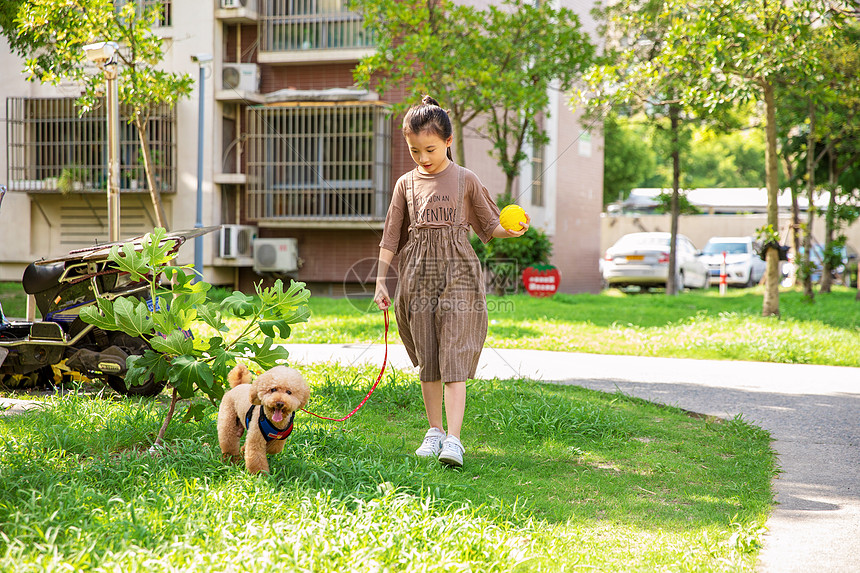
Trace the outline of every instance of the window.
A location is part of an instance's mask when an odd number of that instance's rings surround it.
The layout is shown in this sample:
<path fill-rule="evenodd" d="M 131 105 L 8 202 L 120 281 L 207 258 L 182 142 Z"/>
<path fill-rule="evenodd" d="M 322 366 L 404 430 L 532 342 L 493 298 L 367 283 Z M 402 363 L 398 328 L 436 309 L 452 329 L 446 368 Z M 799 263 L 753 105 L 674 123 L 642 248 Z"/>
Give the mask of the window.
<path fill-rule="evenodd" d="M 364 28 L 362 16 L 358 13 L 351 10 L 347 0 L 260 0 L 263 5 L 260 13 L 261 51 L 284 51 L 365 48 L 373 45 L 372 33 Z"/>
<path fill-rule="evenodd" d="M 107 185 L 107 169 L 108 149 L 105 105 L 80 117 L 74 98 L 7 98 L 8 181 L 10 190 L 36 192 L 90 192 L 106 190 Z M 157 108 L 150 116 L 147 133 L 149 139 L 154 179 L 162 192 L 175 192 L 175 111 L 165 105 Z M 147 189 L 137 128 L 127 122 L 131 111 L 125 106 L 120 106 L 119 132 L 120 136 L 120 189 L 126 191 L 143 191 Z"/>
<path fill-rule="evenodd" d="M 383 220 L 387 211 L 389 196 L 390 148 L 391 133 L 388 110 L 384 105 L 366 103 L 328 104 L 306 102 L 280 106 L 253 106 L 248 109 L 248 214 L 250 219 Z"/>
<path fill-rule="evenodd" d="M 172 26 L 172 0 L 137 0 L 138 12 L 140 14 L 144 13 L 144 11 L 154 7 L 158 12 L 153 27 L 168 27 Z"/>

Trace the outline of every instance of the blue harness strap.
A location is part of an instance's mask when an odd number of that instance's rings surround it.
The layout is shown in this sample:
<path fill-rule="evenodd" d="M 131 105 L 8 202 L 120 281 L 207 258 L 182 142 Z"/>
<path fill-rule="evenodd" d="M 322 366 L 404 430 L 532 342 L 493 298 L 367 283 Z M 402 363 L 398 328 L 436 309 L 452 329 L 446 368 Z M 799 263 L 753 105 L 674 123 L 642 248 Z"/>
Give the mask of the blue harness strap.
<path fill-rule="evenodd" d="M 278 429 L 269 421 L 261 407 L 261 410 L 258 424 L 262 434 L 267 442 L 274 440 L 282 440 L 287 438 L 291 433 L 293 429 L 293 424 L 295 412 L 291 413 L 287 427 L 282 430 Z M 252 405 L 246 414 L 245 421 L 246 428 L 250 426 L 254 411 L 257 406 Z"/>

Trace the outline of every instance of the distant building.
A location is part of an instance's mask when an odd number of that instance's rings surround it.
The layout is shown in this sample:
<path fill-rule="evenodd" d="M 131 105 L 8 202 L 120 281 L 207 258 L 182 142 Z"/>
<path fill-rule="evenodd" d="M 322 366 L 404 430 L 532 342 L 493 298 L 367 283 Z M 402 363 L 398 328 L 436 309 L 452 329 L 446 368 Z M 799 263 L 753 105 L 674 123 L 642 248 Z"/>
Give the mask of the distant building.
<path fill-rule="evenodd" d="M 755 214 L 767 212 L 768 201 L 766 188 L 702 188 L 682 192 L 689 203 L 700 210 L 704 214 Z M 632 190 L 627 198 L 609 205 L 606 211 L 608 215 L 627 214 L 644 214 L 655 213 L 661 205 L 658 196 L 672 193 L 672 189 L 646 188 L 638 188 Z M 778 205 L 780 212 L 790 212 L 792 202 L 790 189 L 779 191 Z M 815 198 L 815 205 L 824 208 L 829 202 L 829 193 L 823 193 Z M 806 211 L 808 207 L 808 200 L 801 196 L 798 200 L 799 211 Z"/>
<path fill-rule="evenodd" d="M 389 108 L 402 94 L 379 95 L 354 88 L 352 71 L 359 59 L 373 50 L 374 40 L 345 0 L 290 2 L 271 0 L 220 0 L 200 3 L 151 0 L 165 8 L 155 33 L 169 42 L 163 68 L 199 76 L 192 54 L 209 53 L 215 55 L 205 85 L 203 216 L 203 225 L 224 225 L 222 231 L 205 236 L 204 273 L 208 282 L 248 287 L 262 278 L 291 277 L 307 282 L 315 294 L 336 294 L 364 289 L 363 278 L 351 270 L 359 261 L 375 259 L 394 181 L 414 166 Z M 0 66 L 5 72 L 0 94 L 6 104 L 6 130 L 0 130 L 0 173 L 10 191 L 0 213 L 0 280 L 19 280 L 26 263 L 108 240 L 105 194 L 107 152 L 104 109 L 79 117 L 74 102 L 82 90 L 69 82 L 56 88 L 25 82 L 22 60 L 0 49 Z M 579 261 L 599 257 L 603 156 L 601 131 L 569 111 L 565 96 L 554 89 L 545 125 L 551 139 L 544 148 L 532 148 L 515 187 L 521 205 L 530 213 L 533 225 L 545 229 L 554 241 L 553 263 L 562 271 L 562 292 L 599 291 L 600 277 L 596 270 L 582 273 Z M 149 124 L 156 175 L 171 230 L 194 227 L 196 206 L 199 89 L 173 109 L 158 109 Z M 135 128 L 121 120 L 121 236 L 128 237 L 149 231 L 156 224 L 141 167 Z M 488 143 L 467 132 L 466 163 L 494 194 L 504 189 L 504 175 L 488 154 Z M 589 22 L 591 4 L 562 0 Z M 183 248 L 181 263 L 192 262 L 193 246 Z"/>

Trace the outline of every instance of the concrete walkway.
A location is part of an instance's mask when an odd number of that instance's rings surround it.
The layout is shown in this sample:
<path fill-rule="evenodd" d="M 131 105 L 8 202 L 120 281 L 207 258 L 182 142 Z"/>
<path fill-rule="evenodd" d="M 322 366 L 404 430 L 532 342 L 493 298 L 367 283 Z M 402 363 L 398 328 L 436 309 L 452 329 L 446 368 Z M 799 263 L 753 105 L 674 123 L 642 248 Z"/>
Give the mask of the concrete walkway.
<path fill-rule="evenodd" d="M 479 367 L 477 378 L 506 378 L 521 377 L 571 384 L 609 392 L 615 391 L 709 415 L 731 418 L 738 415 L 772 433 L 782 472 L 774 482 L 777 505 L 767 525 L 769 529 L 758 569 L 768 573 L 810 572 L 853 573 L 860 571 L 860 377 L 860 369 L 838 367 L 595 355 L 525 350 L 485 349 Z M 288 345 L 291 361 L 302 363 L 330 361 L 352 364 L 368 362 L 379 366 L 383 362 L 383 345 Z M 399 369 L 413 368 L 402 346 L 389 347 L 389 363 Z"/>

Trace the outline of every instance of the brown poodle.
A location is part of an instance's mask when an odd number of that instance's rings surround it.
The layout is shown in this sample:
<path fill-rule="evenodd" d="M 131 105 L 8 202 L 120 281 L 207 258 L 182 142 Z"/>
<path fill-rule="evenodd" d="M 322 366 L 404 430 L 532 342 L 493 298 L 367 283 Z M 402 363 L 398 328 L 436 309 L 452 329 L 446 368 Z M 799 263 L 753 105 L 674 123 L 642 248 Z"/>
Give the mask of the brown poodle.
<path fill-rule="evenodd" d="M 294 369 L 283 366 L 277 366 L 262 374 L 252 382 L 250 370 L 243 364 L 239 364 L 227 375 L 231 389 L 224 396 L 219 408 L 217 424 L 219 442 L 224 458 L 238 463 L 244 453 L 246 470 L 252 474 L 269 471 L 267 455 L 282 452 L 287 436 L 292 432 L 294 413 L 305 406 L 309 398 L 309 387 L 302 375 Z M 240 450 L 240 437 L 248 430 L 244 445 Z"/>

